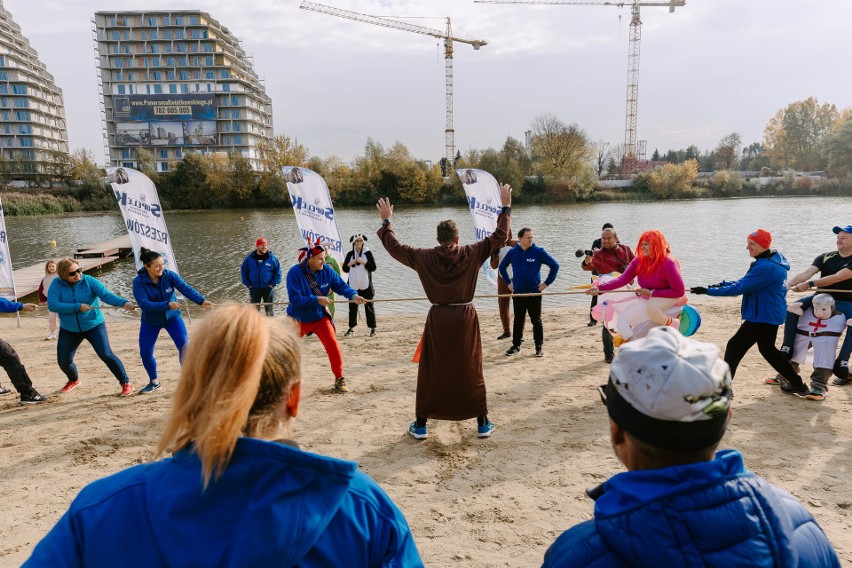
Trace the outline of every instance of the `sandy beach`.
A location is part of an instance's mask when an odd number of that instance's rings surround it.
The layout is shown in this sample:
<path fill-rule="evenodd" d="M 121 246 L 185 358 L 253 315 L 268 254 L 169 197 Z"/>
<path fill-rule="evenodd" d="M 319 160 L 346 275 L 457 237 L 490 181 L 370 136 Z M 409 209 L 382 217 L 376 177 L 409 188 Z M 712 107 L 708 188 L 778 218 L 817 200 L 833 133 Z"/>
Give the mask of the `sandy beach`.
<path fill-rule="evenodd" d="M 355 461 L 385 489 L 406 515 L 426 566 L 526 567 L 539 565 L 548 546 L 564 529 L 592 517 L 593 503 L 583 491 L 622 470 L 609 445 L 607 414 L 594 387 L 605 382 L 609 373 L 600 345 L 600 327 L 588 328 L 584 308 L 550 308 L 544 301 L 545 358 L 537 359 L 529 339 L 518 356 L 505 357 L 509 342 L 494 339 L 501 331 L 496 310 L 480 313 L 489 415 L 498 427 L 490 439 L 476 439 L 474 419 L 461 423 L 430 421 L 428 440 L 415 441 L 405 433 L 413 414 L 417 367 L 411 361 L 426 314 L 387 317 L 378 309 L 378 336 L 370 339 L 363 324 L 352 337 L 345 337 L 345 310 L 338 313 L 338 331 L 351 393 L 342 395 L 332 392 L 333 379 L 319 340 L 307 337 L 304 343 L 304 397 L 296 428 L 296 439 L 305 450 Z M 49 328 L 42 309 L 39 315 L 22 314 L 19 329 L 13 317 L 0 318 L 0 334 L 16 348 L 37 389 L 50 399 L 46 403 L 21 407 L 15 395 L 0 397 L 0 474 L 4 505 L 0 511 L 0 566 L 20 566 L 85 484 L 150 458 L 170 408 L 179 372 L 177 352 L 164 332 L 156 351 L 163 388 L 152 394 L 119 399 L 117 382 L 86 343 L 76 355 L 82 385 L 71 393 L 59 395 L 66 379 L 56 364 L 55 342 L 44 340 Z M 747 467 L 798 497 L 819 521 L 845 565 L 852 565 L 852 539 L 847 528 L 852 522 L 852 418 L 852 387 L 833 388 L 823 403 L 799 399 L 763 383 L 773 373 L 754 348 L 742 362 L 735 381 L 734 418 L 721 446 L 743 451 Z M 111 343 L 138 389 L 147 382 L 137 350 L 138 317 L 108 310 L 106 317 Z M 703 324 L 695 338 L 724 346 L 739 324 L 739 299 L 690 299 L 700 308 Z M 126 538 L 134 539 L 134 527 L 128 524 Z M 3 386 L 12 386 L 4 373 L 0 377 Z M 204 317 L 196 308 L 192 317 Z"/>

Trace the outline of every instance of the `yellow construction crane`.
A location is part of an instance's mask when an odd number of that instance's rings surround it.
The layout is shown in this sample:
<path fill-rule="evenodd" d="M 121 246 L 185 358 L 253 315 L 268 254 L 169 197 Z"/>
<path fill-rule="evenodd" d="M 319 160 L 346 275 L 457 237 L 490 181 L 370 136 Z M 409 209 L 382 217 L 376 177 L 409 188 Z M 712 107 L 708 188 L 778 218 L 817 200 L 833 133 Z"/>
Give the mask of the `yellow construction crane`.
<path fill-rule="evenodd" d="M 674 12 L 675 8 L 685 6 L 685 0 L 650 1 L 630 0 L 474 0 L 474 3 L 501 4 L 563 5 L 600 5 L 620 7 L 631 6 L 631 16 L 628 56 L 628 75 L 625 132 L 625 153 L 623 165 L 624 174 L 631 174 L 635 172 L 637 159 L 637 140 L 638 86 L 641 34 L 640 7 L 668 7 L 670 13 Z"/>
<path fill-rule="evenodd" d="M 368 15 L 315 3 L 303 1 L 300 8 L 352 20 L 439 38 L 444 40 L 446 92 L 446 118 L 445 141 L 446 163 L 445 175 L 452 175 L 455 150 L 453 120 L 453 43 L 457 42 L 469 44 L 476 50 L 488 43 L 484 40 L 474 39 L 465 37 L 453 36 L 450 17 L 446 17 L 446 31 L 411 24 L 381 16 Z"/>

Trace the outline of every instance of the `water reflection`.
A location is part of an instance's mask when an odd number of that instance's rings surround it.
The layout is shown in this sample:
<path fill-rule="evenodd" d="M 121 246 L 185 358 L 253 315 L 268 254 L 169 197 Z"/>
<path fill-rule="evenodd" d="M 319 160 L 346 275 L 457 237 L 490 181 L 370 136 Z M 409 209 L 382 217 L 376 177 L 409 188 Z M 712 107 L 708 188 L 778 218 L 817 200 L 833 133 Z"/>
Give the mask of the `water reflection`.
<path fill-rule="evenodd" d="M 818 253 L 836 248 L 832 226 L 848 224 L 852 216 L 852 206 L 835 198 L 806 197 L 642 203 L 618 203 L 514 207 L 512 226 L 515 233 L 525 225 L 534 229 L 537 243 L 547 249 L 561 264 L 560 276 L 550 291 L 564 291 L 567 287 L 588 282 L 573 251 L 589 247 L 605 221 L 617 227 L 621 241 L 633 248 L 640 233 L 652 227 L 662 230 L 670 241 L 673 253 L 680 261 L 687 286 L 706 284 L 742 276 L 751 262 L 745 249 L 745 236 L 760 225 L 773 233 L 773 248 L 777 248 L 791 261 L 793 274 L 806 268 Z M 285 209 L 167 212 L 167 220 L 180 273 L 194 286 L 216 303 L 230 299 L 247 302 L 247 292 L 240 282 L 239 267 L 259 236 L 266 237 L 285 270 L 294 262 L 301 243 L 292 210 Z M 80 214 L 6 219 L 14 268 L 71 255 L 76 248 L 122 235 L 125 231 L 119 212 L 104 214 Z M 374 208 L 339 209 L 336 215 L 345 247 L 351 235 L 359 231 L 369 236 L 367 246 L 373 251 L 378 268 L 374 278 L 378 298 L 423 297 L 422 289 L 415 273 L 388 257 L 375 235 L 380 220 Z M 467 207 L 428 207 L 398 206 L 393 220 L 398 237 L 408 245 L 428 247 L 435 245 L 435 227 L 442 219 L 455 219 L 459 224 L 465 244 L 475 240 Z M 112 290 L 129 298 L 135 270 L 132 261 L 127 258 L 95 274 Z M 378 306 L 378 313 L 424 313 L 429 304 L 425 301 L 390 303 Z M 560 296 L 547 299 L 547 305 L 579 305 L 587 303 L 586 296 Z M 477 299 L 477 309 L 496 310 L 496 299 Z M 492 294 L 496 292 L 480 277 L 478 294 Z"/>

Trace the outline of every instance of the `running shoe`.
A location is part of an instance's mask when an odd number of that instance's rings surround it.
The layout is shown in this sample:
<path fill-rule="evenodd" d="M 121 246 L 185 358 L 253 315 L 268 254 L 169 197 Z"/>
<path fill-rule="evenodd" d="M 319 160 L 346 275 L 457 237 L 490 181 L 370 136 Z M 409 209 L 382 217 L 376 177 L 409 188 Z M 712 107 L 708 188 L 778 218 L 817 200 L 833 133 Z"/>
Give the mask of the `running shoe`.
<path fill-rule="evenodd" d="M 775 377 L 770 377 L 765 379 L 765 384 L 772 385 L 779 385 L 782 383 Z"/>
<path fill-rule="evenodd" d="M 344 336 L 350 336 L 354 335 L 354 330 L 353 328 L 349 328 L 344 334 Z"/>
<path fill-rule="evenodd" d="M 844 386 L 852 382 L 852 376 L 851 376 L 847 378 L 840 378 L 838 377 L 833 379 L 832 384 L 835 386 Z"/>
<path fill-rule="evenodd" d="M 824 400 L 827 395 L 827 391 L 820 388 L 811 388 L 810 391 L 803 397 L 812 400 L 820 401 Z"/>
<path fill-rule="evenodd" d="M 478 426 L 478 430 L 477 435 L 478 438 L 485 438 L 490 437 L 492 433 L 495 429 L 494 423 L 489 420 L 485 420 L 487 421 L 482 425 Z"/>
<path fill-rule="evenodd" d="M 499 340 L 510 338 L 512 334 L 508 331 L 504 331 L 504 332 L 496 338 Z"/>
<path fill-rule="evenodd" d="M 158 381 L 149 381 L 148 385 L 139 390 L 139 394 L 147 394 L 152 392 L 161 388 L 162 384 Z"/>
<path fill-rule="evenodd" d="M 44 339 L 48 340 L 52 340 L 56 339 L 56 337 L 55 332 L 51 331 L 49 335 Z"/>
<path fill-rule="evenodd" d="M 513 345 L 510 349 L 506 351 L 505 355 L 508 356 L 513 356 L 519 353 L 521 349 L 517 346 Z"/>
<path fill-rule="evenodd" d="M 377 335 L 376 328 L 371 328 L 370 337 L 375 337 Z"/>
<path fill-rule="evenodd" d="M 335 379 L 335 384 L 334 388 L 337 392 L 344 393 L 350 392 L 348 386 L 344 377 L 340 377 Z"/>
<path fill-rule="evenodd" d="M 801 398 L 805 398 L 811 391 L 807 385 L 803 384 L 799 387 L 794 386 L 791 384 L 780 384 L 780 390 L 786 394 L 790 394 L 795 395 Z"/>
<path fill-rule="evenodd" d="M 40 403 L 46 401 L 46 398 L 40 394 L 36 391 L 32 391 L 29 395 L 22 395 L 20 400 L 20 404 L 33 404 Z"/>
<path fill-rule="evenodd" d="M 614 355 L 611 353 L 605 353 L 605 362 L 608 363 L 612 363 L 614 358 Z"/>
<path fill-rule="evenodd" d="M 10 389 L 0 386 L 0 395 L 12 394 L 10 393 L 14 392 Z"/>
<path fill-rule="evenodd" d="M 536 346 L 535 351 L 535 356 L 538 357 L 544 357 L 543 347 L 541 346 Z"/>
<path fill-rule="evenodd" d="M 76 388 L 80 385 L 80 379 L 72 381 L 69 380 L 66 384 L 61 390 L 62 393 L 66 393 L 70 392 Z"/>
<path fill-rule="evenodd" d="M 416 425 L 416 420 L 409 425 L 408 433 L 414 438 L 419 440 L 424 439 L 428 437 L 427 429 L 425 425 L 418 428 Z"/>
<path fill-rule="evenodd" d="M 121 388 L 120 396 L 125 397 L 129 396 L 133 394 L 133 386 L 131 383 L 127 382 L 128 383 L 122 383 Z"/>

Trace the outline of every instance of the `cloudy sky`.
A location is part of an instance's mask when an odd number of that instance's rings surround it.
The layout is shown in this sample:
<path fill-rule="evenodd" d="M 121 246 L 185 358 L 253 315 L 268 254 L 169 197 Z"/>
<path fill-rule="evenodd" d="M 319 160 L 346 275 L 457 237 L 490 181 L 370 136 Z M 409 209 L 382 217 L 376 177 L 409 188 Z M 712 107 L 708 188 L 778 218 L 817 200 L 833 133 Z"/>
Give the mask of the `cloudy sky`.
<path fill-rule="evenodd" d="M 437 161 L 444 154 L 444 63 L 439 39 L 300 10 L 298 0 L 168 0 L 2 0 L 64 91 L 71 148 L 90 147 L 101 161 L 102 145 L 90 18 L 96 10 L 204 9 L 241 39 L 273 101 L 275 133 L 295 137 L 318 156 L 338 155 L 347 162 L 362 152 L 368 136 L 388 147 L 400 140 L 419 158 Z M 671 15 L 666 8 L 644 7 L 640 67 L 638 138 L 647 140 L 648 152 L 695 145 L 711 150 L 723 136 L 738 131 L 746 144 L 761 140 L 764 126 L 780 107 L 809 96 L 843 107 L 852 106 L 852 74 L 849 70 L 852 36 L 848 30 L 852 9 L 850 0 L 690 0 Z M 489 41 L 479 52 L 464 44 L 455 44 L 455 128 L 457 149 L 500 147 L 508 135 L 522 140 L 534 117 L 548 112 L 582 127 L 592 139 L 623 142 L 628 40 L 629 9 L 610 6 L 542 6 L 473 4 L 473 0 L 325 0 L 336 7 L 373 15 L 426 18 L 404 21 L 440 29 L 449 15 L 455 34 Z"/>

